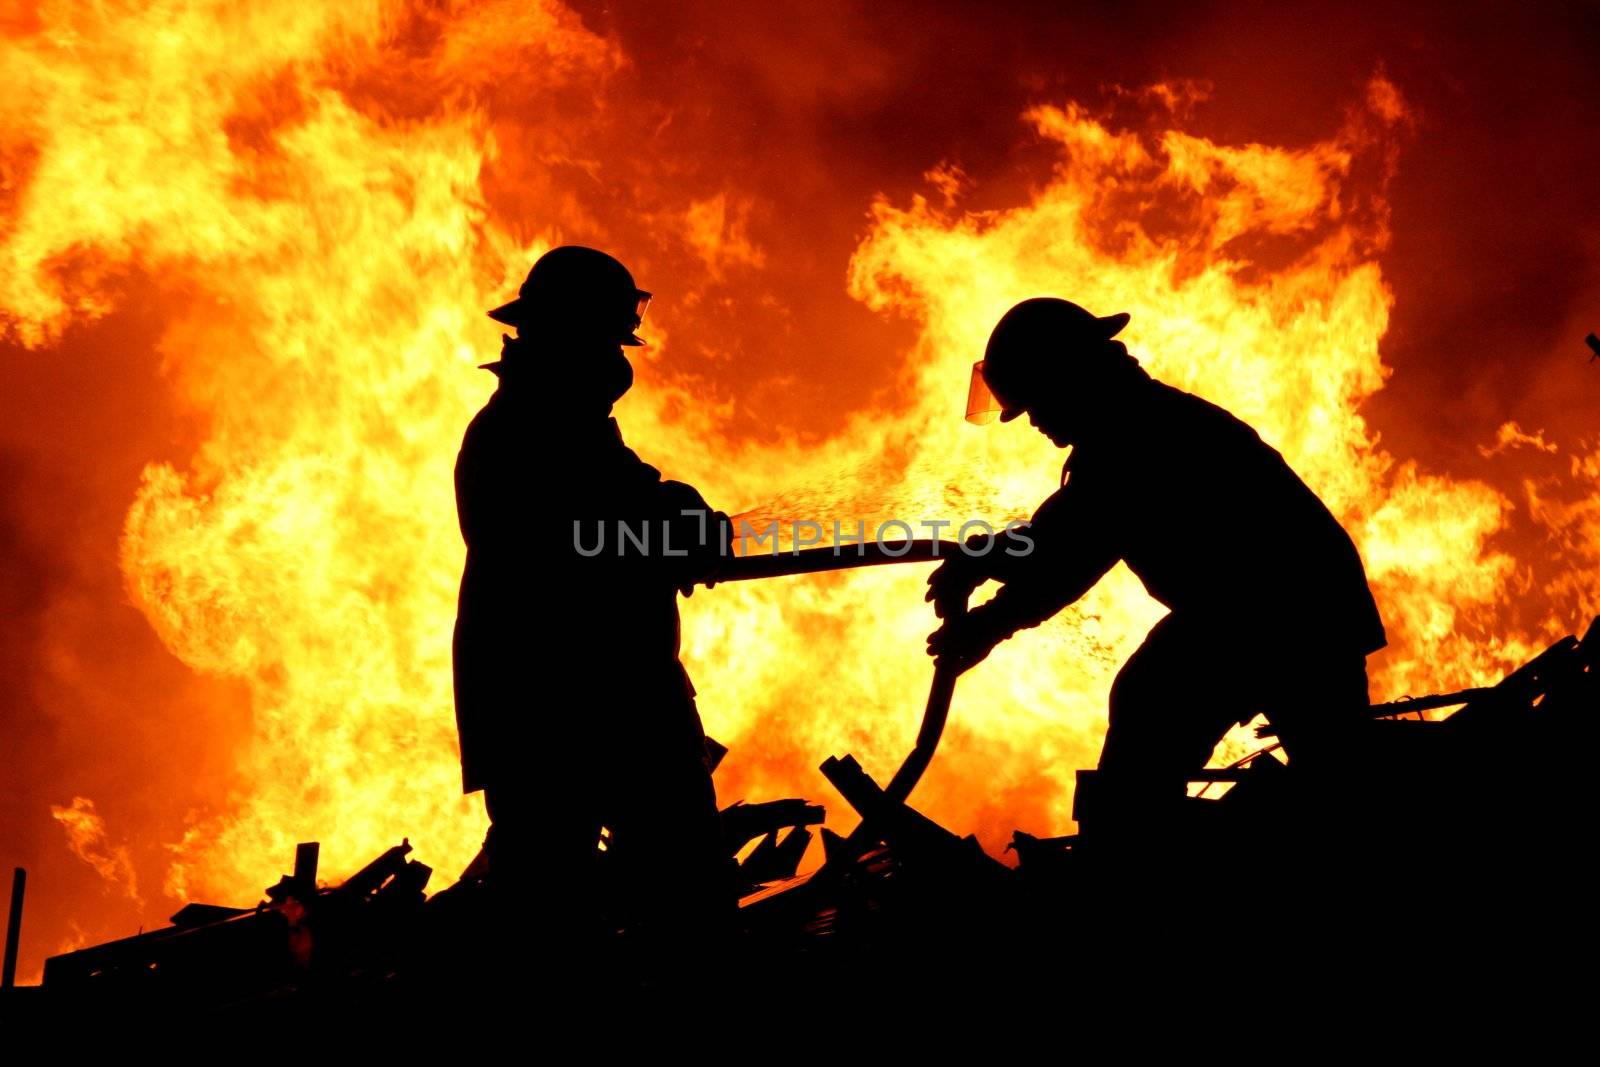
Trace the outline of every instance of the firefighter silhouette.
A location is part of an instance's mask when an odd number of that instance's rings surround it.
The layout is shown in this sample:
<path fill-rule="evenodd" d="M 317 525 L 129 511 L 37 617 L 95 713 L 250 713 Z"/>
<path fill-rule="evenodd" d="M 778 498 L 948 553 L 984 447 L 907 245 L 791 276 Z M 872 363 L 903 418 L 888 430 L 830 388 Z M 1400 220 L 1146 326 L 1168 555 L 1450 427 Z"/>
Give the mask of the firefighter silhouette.
<path fill-rule="evenodd" d="M 1119 560 L 1138 576 L 1151 596 L 1170 609 L 1120 671 L 1110 693 L 1109 722 L 1097 774 L 1084 778 L 1076 805 L 1085 832 L 1094 810 L 1108 826 L 1153 818 L 1183 796 L 1185 776 L 1205 765 L 1215 745 L 1231 727 L 1262 712 L 1277 731 L 1291 762 L 1310 768 L 1344 759 L 1368 701 L 1365 657 L 1387 641 L 1357 550 L 1335 518 L 1273 448 L 1230 412 L 1151 378 L 1115 337 L 1130 319 L 1126 313 L 1101 318 L 1063 299 L 1039 298 L 1020 302 L 1001 318 L 974 373 L 967 418 L 976 422 L 1027 415 L 1035 428 L 1059 447 L 1071 447 L 1060 489 L 1041 504 L 1030 521 L 984 554 L 954 556 L 930 576 L 928 597 L 946 623 L 928 638 L 930 654 L 970 667 L 1020 629 L 1037 625 L 1080 598 Z M 1003 583 L 992 599 L 968 612 L 957 611 L 986 578 Z"/>
<path fill-rule="evenodd" d="M 711 572 L 726 541 L 726 520 L 686 484 L 665 480 L 626 446 L 610 409 L 634 382 L 623 348 L 645 343 L 636 335 L 649 298 L 619 261 L 594 249 L 567 245 L 538 259 L 515 300 L 488 313 L 516 330 L 490 369 L 499 387 L 467 428 L 455 470 L 458 515 L 467 550 L 454 638 L 455 697 L 465 792 L 484 790 L 491 826 L 486 842 L 487 882 L 537 908 L 549 936 L 582 939 L 620 924 L 616 914 L 605 915 L 596 866 L 602 859 L 615 875 L 607 882 L 636 888 L 625 896 L 631 919 L 660 937 L 685 937 L 733 904 L 695 692 L 680 662 L 677 595 Z"/>

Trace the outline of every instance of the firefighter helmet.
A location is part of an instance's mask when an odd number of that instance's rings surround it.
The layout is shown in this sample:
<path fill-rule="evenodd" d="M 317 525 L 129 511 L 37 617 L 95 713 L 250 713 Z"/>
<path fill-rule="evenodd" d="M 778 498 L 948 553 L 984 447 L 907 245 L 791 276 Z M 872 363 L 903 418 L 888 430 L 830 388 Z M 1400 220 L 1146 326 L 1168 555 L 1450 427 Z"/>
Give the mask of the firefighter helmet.
<path fill-rule="evenodd" d="M 1003 316 L 991 334 L 983 359 L 975 364 L 969 388 L 967 420 L 976 423 L 991 422 L 997 413 L 1002 422 L 1015 419 L 1035 396 L 1042 381 L 1058 372 L 1057 362 L 1068 355 L 1093 359 L 1102 346 L 1095 343 L 1109 340 L 1124 328 L 1131 317 L 1125 312 L 1101 318 L 1064 299 L 1045 297 L 1019 302 Z"/>
<path fill-rule="evenodd" d="M 580 246 L 561 246 L 547 252 L 534 264 L 516 299 L 488 312 L 491 318 L 509 325 L 556 332 L 571 336 L 602 337 L 622 345 L 637 346 L 645 344 L 636 334 L 652 294 L 638 288 L 630 272 L 615 258 L 597 250 Z"/>

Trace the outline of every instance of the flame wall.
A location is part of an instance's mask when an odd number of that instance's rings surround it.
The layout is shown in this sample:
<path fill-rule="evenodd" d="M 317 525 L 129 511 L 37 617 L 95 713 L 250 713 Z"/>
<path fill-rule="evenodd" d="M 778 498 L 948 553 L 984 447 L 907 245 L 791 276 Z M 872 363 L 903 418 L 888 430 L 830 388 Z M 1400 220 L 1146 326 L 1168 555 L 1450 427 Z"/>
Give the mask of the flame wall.
<path fill-rule="evenodd" d="M 848 4 L 798 19 L 734 5 L 671 5 L 626 17 L 546 3 L 25 3 L 0 14 L 0 312 L 6 329 L 0 549 L 5 559 L 3 856 L 35 870 L 25 961 L 161 920 L 182 899 L 248 902 L 314 837 L 335 876 L 406 834 L 445 883 L 478 847 L 481 806 L 458 795 L 447 651 L 461 557 L 449 476 L 462 429 L 493 383 L 474 367 L 497 347 L 482 309 L 502 300 L 540 249 L 565 240 L 612 249 L 655 294 L 635 390 L 617 409 L 631 445 L 724 508 L 775 517 L 862 520 L 1023 516 L 1053 488 L 1061 456 L 1023 426 L 972 428 L 959 420 L 967 372 L 996 316 L 1018 298 L 1050 291 L 1133 317 L 1128 344 L 1155 375 L 1224 404 L 1259 428 L 1346 521 L 1366 557 L 1392 641 L 1373 666 L 1378 697 L 1484 681 L 1600 611 L 1600 447 L 1589 415 L 1599 381 L 1578 340 L 1598 320 L 1593 248 L 1600 212 L 1575 174 L 1596 164 L 1592 15 L 1349 17 L 1344 5 L 1277 25 L 1246 5 L 1134 5 L 1123 14 Z M 814 766 L 848 750 L 882 777 L 910 743 L 928 674 L 921 567 L 721 587 L 685 601 L 685 651 L 709 730 L 734 748 L 718 782 L 724 800 L 798 794 L 836 802 Z M 959 687 L 948 740 L 916 799 L 932 816 L 997 848 L 1012 828 L 1065 831 L 1073 768 L 1093 764 L 1110 677 L 1160 611 L 1120 567 L 1083 603 L 1001 649 Z M 551 678 L 551 707 L 566 707 L 567 679 Z"/>

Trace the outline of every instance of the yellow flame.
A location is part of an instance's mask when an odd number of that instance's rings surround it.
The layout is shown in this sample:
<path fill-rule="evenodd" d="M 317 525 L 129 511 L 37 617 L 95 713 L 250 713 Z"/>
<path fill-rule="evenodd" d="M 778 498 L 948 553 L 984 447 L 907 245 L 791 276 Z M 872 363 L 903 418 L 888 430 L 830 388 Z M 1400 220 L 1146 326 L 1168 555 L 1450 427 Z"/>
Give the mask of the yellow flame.
<path fill-rule="evenodd" d="M 396 2 L 237 5 L 218 0 L 99 9 L 48 4 L 0 50 L 4 317 L 17 338 L 49 347 L 70 323 L 106 313 L 127 274 L 148 276 L 173 314 L 161 346 L 175 391 L 208 422 L 204 443 L 184 468 L 153 463 L 129 512 L 122 551 L 129 592 L 172 651 L 195 669 L 247 682 L 255 721 L 235 797 L 175 843 L 169 893 L 222 900 L 252 900 L 300 840 L 320 839 L 330 874 L 407 835 L 448 876 L 474 854 L 485 824 L 478 800 L 459 797 L 448 646 L 462 553 L 455 522 L 450 470 L 464 425 L 493 383 L 472 371 L 489 336 L 480 317 L 560 233 L 512 231 L 490 215 L 481 187 L 498 149 L 488 122 L 461 93 L 515 69 L 528 96 L 602 77 L 624 58 L 554 2 L 445 5 L 422 14 Z M 1376 669 L 1377 696 L 1489 681 L 1534 645 L 1493 622 L 1516 563 L 1491 543 L 1512 504 L 1488 486 L 1433 475 L 1384 452 L 1358 412 L 1386 376 L 1379 349 L 1392 299 L 1376 261 L 1388 226 L 1380 189 L 1356 192 L 1355 161 L 1387 152 L 1405 103 L 1381 78 L 1343 128 L 1309 149 L 1219 144 L 1176 128 L 1114 129 L 1077 105 L 1035 107 L 1025 118 L 1058 163 L 1026 205 L 972 213 L 956 206 L 972 184 L 950 166 L 928 175 L 934 198 L 879 204 L 849 270 L 849 292 L 879 312 L 909 315 L 919 327 L 894 398 L 823 441 L 728 441 L 717 410 L 690 403 L 648 362 L 618 414 L 633 446 L 731 511 L 769 500 L 764 516 L 877 521 L 1023 517 L 1055 487 L 1061 456 L 1023 426 L 973 428 L 960 420 L 970 367 L 998 315 L 1018 298 L 1054 292 L 1101 312 L 1130 311 L 1129 346 L 1156 376 L 1217 401 L 1257 427 L 1348 524 L 1368 562 L 1393 643 Z M 909 746 L 929 675 L 921 567 L 718 587 L 686 601 L 684 650 L 710 731 L 734 748 L 720 782 L 723 800 L 799 794 L 833 800 L 813 768 L 826 755 L 853 751 L 882 779 Z M 1068 828 L 1073 769 L 1094 763 L 1110 678 L 1161 611 L 1120 567 L 1079 605 L 1003 647 L 959 686 L 948 739 L 915 800 L 935 818 L 996 848 L 1013 826 L 1050 834 Z M 761 264 L 736 193 L 692 200 L 674 218 L 712 271 Z M 1557 505 L 1540 488 L 1542 514 L 1594 560 L 1600 531 L 1592 501 Z M 556 195 L 568 156 L 556 145 L 522 178 Z M 671 361 L 670 335 L 655 319 L 650 359 Z M 97 839 L 77 801 L 65 821 L 83 841 Z M 406 19 L 426 23 L 419 48 L 397 45 Z M 1572 476 L 1594 481 L 1599 453 L 1574 461 Z M 1176 105 L 1185 93 L 1162 86 L 1149 99 Z M 669 325 L 692 330 L 692 308 Z"/>
<path fill-rule="evenodd" d="M 979 428 L 957 423 L 971 363 L 999 315 L 1018 298 L 1064 295 L 1100 313 L 1130 311 L 1129 347 L 1156 376 L 1218 402 L 1258 428 L 1351 528 L 1367 561 L 1392 640 L 1374 675 L 1376 696 L 1487 681 L 1532 650 L 1528 643 L 1473 628 L 1503 599 L 1513 560 L 1488 546 L 1510 504 L 1489 486 L 1429 476 L 1381 451 L 1357 411 L 1385 378 L 1378 348 L 1392 299 L 1374 257 L 1386 237 L 1381 202 L 1350 203 L 1351 161 L 1403 115 L 1393 87 L 1381 82 L 1371 95 L 1385 106 L 1355 118 L 1333 139 L 1302 150 L 1225 146 L 1173 130 L 1113 131 L 1076 106 L 1036 108 L 1028 117 L 1038 135 L 1059 146 L 1059 166 L 1028 205 L 969 215 L 953 208 L 945 174 L 929 175 L 944 205 L 918 196 L 908 207 L 877 203 L 872 230 L 851 263 L 851 291 L 874 308 L 911 315 L 922 329 L 906 367 L 910 408 L 854 427 L 783 470 L 787 480 L 822 479 L 830 469 L 869 468 L 882 484 L 839 490 L 849 501 L 875 495 L 914 517 L 1026 515 L 1055 485 L 1061 455 L 1023 426 Z M 692 606 L 687 658 L 696 665 L 713 725 L 772 751 L 758 772 L 746 772 L 751 791 L 793 788 L 808 753 L 855 751 L 882 777 L 909 743 L 928 669 L 917 649 L 932 620 L 918 598 L 921 574 L 883 573 L 724 594 L 734 605 Z M 918 805 L 960 832 L 975 830 L 994 847 L 1015 824 L 1044 833 L 1068 829 L 1072 769 L 1094 764 L 1111 677 L 1162 611 L 1120 567 L 1083 602 L 1008 644 L 960 683 L 951 736 L 917 796 Z"/>
<path fill-rule="evenodd" d="M 298 840 L 322 839 L 332 869 L 348 868 L 405 834 L 432 843 L 429 858 L 449 869 L 466 863 L 482 833 L 481 805 L 458 795 L 448 642 L 462 547 L 454 527 L 451 465 L 464 423 L 492 385 L 477 371 L 473 329 L 544 243 L 525 244 L 486 224 L 479 173 L 495 150 L 484 120 L 467 106 L 409 120 L 363 102 L 371 79 L 391 78 L 391 21 L 406 12 L 400 3 L 237 5 L 161 2 L 112 12 L 62 5 L 41 9 L 39 32 L 8 41 L 3 58 L 7 185 L 20 188 L 0 248 L 6 322 L 24 342 L 50 343 L 74 317 L 101 315 L 114 301 L 118 273 L 146 271 L 179 312 L 160 343 L 177 392 L 210 422 L 207 439 L 186 470 L 153 464 L 129 513 L 122 555 L 130 592 L 172 651 L 198 670 L 245 678 L 252 694 L 255 742 L 242 756 L 243 790 L 221 820 L 194 827 L 177 846 L 170 892 L 251 900 Z M 486 4 L 448 19 L 409 77 L 457 87 L 485 79 L 484 59 L 544 70 L 551 83 L 606 70 L 616 57 L 557 4 Z"/>
<path fill-rule="evenodd" d="M 72 799 L 70 806 L 52 805 L 50 809 L 52 816 L 65 830 L 69 847 L 74 855 L 94 869 L 109 886 L 116 887 L 123 895 L 136 902 L 140 900 L 136 874 L 129 850 L 125 845 L 110 844 L 104 819 L 98 813 L 92 800 L 79 796 Z"/>

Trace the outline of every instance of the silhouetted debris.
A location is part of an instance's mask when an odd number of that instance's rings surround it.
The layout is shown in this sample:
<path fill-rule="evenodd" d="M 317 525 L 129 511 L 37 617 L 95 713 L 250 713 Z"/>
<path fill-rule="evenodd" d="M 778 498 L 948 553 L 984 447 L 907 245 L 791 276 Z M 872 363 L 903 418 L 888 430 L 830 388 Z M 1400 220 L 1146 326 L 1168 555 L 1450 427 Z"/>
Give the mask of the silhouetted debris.
<path fill-rule="evenodd" d="M 714 773 L 729 751 L 727 747 L 712 737 L 707 736 L 705 740 L 706 761 L 708 769 Z"/>
<path fill-rule="evenodd" d="M 1595 333 L 1591 332 L 1586 336 L 1585 341 L 1592 351 L 1591 362 L 1600 357 L 1600 338 Z"/>
<path fill-rule="evenodd" d="M 739 966 L 754 982 L 728 995 L 757 1003 L 824 990 L 886 1004 L 891 991 L 908 1005 L 937 989 L 972 987 L 991 996 L 1017 995 L 1041 980 L 1091 997 L 1105 983 L 1140 981 L 1149 967 L 1173 974 L 1201 958 L 1221 989 L 1261 980 L 1261 953 L 1216 951 L 1230 923 L 1271 934 L 1274 980 L 1296 989 L 1339 980 L 1339 960 L 1359 958 L 1394 987 L 1427 992 L 1533 974 L 1534 955 L 1557 950 L 1581 959 L 1593 942 L 1587 848 L 1596 813 L 1591 770 L 1600 705 L 1600 622 L 1581 640 L 1566 637 L 1494 686 L 1373 706 L 1356 762 L 1320 775 L 1296 769 L 1271 744 L 1233 766 L 1195 773 L 1188 796 L 1130 840 L 1095 830 L 1091 787 L 1080 795 L 1081 832 L 1051 839 L 1016 831 L 1010 868 L 887 793 L 849 756 L 827 760 L 822 772 L 863 820 L 849 837 L 822 828 L 823 863 L 796 874 L 822 810 L 799 799 L 735 805 L 723 812 L 729 854 L 759 838 L 741 867 Z M 428 872 L 401 843 L 337 886 L 317 887 L 312 849 L 254 910 L 187 904 L 172 927 L 54 957 L 47 962 L 43 994 L 108 1003 L 289 1011 L 295 1003 L 429 1004 L 488 996 L 540 942 L 535 919 L 487 890 L 473 872 L 423 904 Z M 660 990 L 660 967 L 641 969 L 625 931 L 599 934 L 584 988 Z M 1078 961 L 1072 972 L 1039 970 L 1057 957 Z"/>
<path fill-rule="evenodd" d="M 825 820 L 825 812 L 821 805 L 813 805 L 797 798 L 751 804 L 739 802 L 721 810 L 721 816 L 724 840 L 730 853 L 736 853 L 755 838 L 793 827 L 819 825 Z"/>
<path fill-rule="evenodd" d="M 250 914 L 253 909 L 229 907 L 198 903 L 189 903 L 171 916 L 169 921 L 175 926 L 189 928 L 207 925 L 242 915 Z"/>
<path fill-rule="evenodd" d="M 780 839 L 776 831 L 766 834 L 751 853 L 739 864 L 742 879 L 741 896 L 766 884 L 796 876 L 801 859 L 813 836 L 807 829 L 794 828 Z"/>
<path fill-rule="evenodd" d="M 265 890 L 267 898 L 271 903 L 279 903 L 292 897 L 304 899 L 316 892 L 316 875 L 320 848 L 317 842 L 297 844 L 293 872 L 282 876 L 279 882 Z"/>
<path fill-rule="evenodd" d="M 318 888 L 315 883 L 316 847 L 303 845 L 297 850 L 296 871 L 265 891 L 268 898 L 252 910 L 191 903 L 174 915 L 171 927 L 49 958 L 44 971 L 45 988 L 92 996 L 119 995 L 143 1002 L 174 1000 L 200 1006 L 215 1006 L 292 991 L 313 984 L 379 972 L 395 963 L 407 929 L 421 914 L 430 868 L 405 858 L 412 848 L 407 841 L 388 850 L 338 887 Z"/>
<path fill-rule="evenodd" d="M 1007 870 L 984 853 L 973 838 L 960 838 L 905 804 L 894 800 L 866 774 L 852 756 L 825 760 L 820 771 L 862 816 L 862 828 L 851 837 L 856 846 L 872 847 L 881 842 L 888 845 L 899 856 L 909 861 L 952 866 L 973 863 L 992 868 L 997 875 Z"/>
<path fill-rule="evenodd" d="M 1044 870 L 1048 866 L 1062 864 L 1069 856 L 1077 835 L 1048 838 L 1040 838 L 1019 829 L 1015 831 L 1006 849 L 1016 855 L 1019 867 L 1026 870 Z"/>
<path fill-rule="evenodd" d="M 27 877 L 25 868 L 18 867 L 14 869 L 3 955 L 0 965 L 0 989 L 12 989 L 15 985 L 15 974 L 20 941 Z"/>
<path fill-rule="evenodd" d="M 759 837 L 759 844 L 739 863 L 740 891 L 741 897 L 765 884 L 794 877 L 813 836 L 805 827 L 821 824 L 825 818 L 824 808 L 795 798 L 754 804 L 737 803 L 721 811 L 724 840 L 730 854 L 735 854 Z"/>

